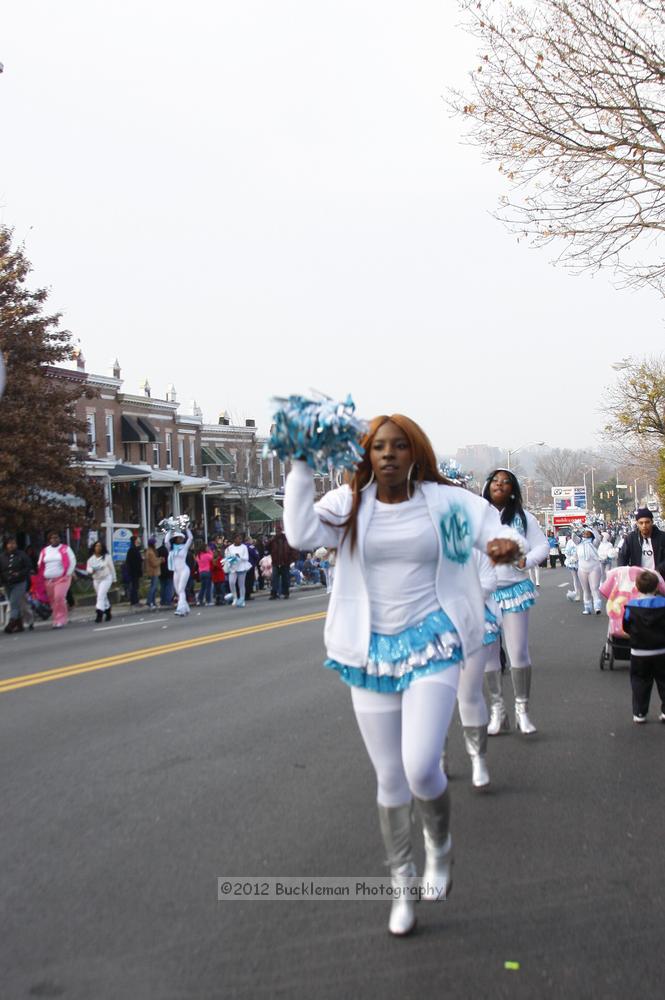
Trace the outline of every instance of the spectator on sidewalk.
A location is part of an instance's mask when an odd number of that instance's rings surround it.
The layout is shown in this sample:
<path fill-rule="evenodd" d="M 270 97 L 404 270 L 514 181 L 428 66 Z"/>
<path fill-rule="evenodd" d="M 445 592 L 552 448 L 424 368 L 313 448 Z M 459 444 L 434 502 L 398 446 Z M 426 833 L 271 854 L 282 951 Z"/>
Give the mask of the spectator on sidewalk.
<path fill-rule="evenodd" d="M 272 560 L 271 600 L 277 599 L 280 592 L 284 599 L 289 599 L 289 587 L 290 565 L 293 560 L 298 558 L 299 553 L 290 547 L 282 526 L 281 522 L 277 526 L 275 535 L 270 539 L 267 548 Z"/>
<path fill-rule="evenodd" d="M 173 570 L 169 569 L 168 562 L 168 549 L 164 543 L 156 550 L 161 561 L 161 565 L 159 581 L 160 591 L 160 607 L 171 607 L 173 599 Z"/>
<path fill-rule="evenodd" d="M 4 632 L 10 633 L 23 631 L 23 613 L 25 606 L 25 597 L 32 571 L 32 562 L 26 553 L 18 548 L 16 538 L 10 537 L 5 541 L 4 550 L 0 556 L 0 581 L 3 585 L 10 605 L 10 617 Z"/>
<path fill-rule="evenodd" d="M 200 540 L 195 543 L 195 558 L 200 582 L 200 586 L 197 603 L 201 606 L 212 606 L 212 574 L 213 552 Z"/>
<path fill-rule="evenodd" d="M 143 573 L 143 557 L 140 538 L 137 536 L 133 540 L 127 553 L 126 558 L 127 575 L 129 588 L 129 604 L 136 607 L 140 604 L 139 597 L 139 586 Z"/>
<path fill-rule="evenodd" d="M 149 580 L 149 589 L 147 597 L 147 606 L 152 609 L 157 609 L 156 598 L 158 585 L 160 581 L 162 566 L 162 558 L 159 554 L 156 548 L 156 539 L 152 537 L 148 539 L 148 545 L 145 555 L 145 574 Z"/>

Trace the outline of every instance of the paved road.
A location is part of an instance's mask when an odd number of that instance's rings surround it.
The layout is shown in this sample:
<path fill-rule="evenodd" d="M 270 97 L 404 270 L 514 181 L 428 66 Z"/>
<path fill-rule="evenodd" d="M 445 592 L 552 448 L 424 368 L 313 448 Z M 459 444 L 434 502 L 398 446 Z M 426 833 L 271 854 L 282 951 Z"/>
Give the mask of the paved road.
<path fill-rule="evenodd" d="M 418 935 L 400 942 L 386 933 L 387 903 L 330 901 L 219 903 L 217 875 L 383 875 L 374 803 L 374 784 L 343 685 L 322 668 L 322 621 L 311 617 L 325 609 L 325 596 L 309 592 L 286 602 L 255 601 L 243 611 L 206 609 L 188 621 L 113 619 L 121 628 L 98 632 L 88 624 L 8 638 L 0 643 L 0 749 L 2 768 L 0 995 L 3 1000 L 26 997 L 105 998 L 283 998 L 526 997 L 622 998 L 662 996 L 661 941 L 665 918 L 663 851 L 665 725 L 632 726 L 626 670 L 600 673 L 597 665 L 605 629 L 604 618 L 585 618 L 562 598 L 563 572 L 543 573 L 542 599 L 533 616 L 534 718 L 541 731 L 527 740 L 513 734 L 490 741 L 491 792 L 481 796 L 470 789 L 459 729 L 452 734 L 454 832 L 457 854 L 454 892 L 447 904 L 420 904 Z M 87 663 L 79 672 L 28 677 Z M 505 960 L 520 962 L 519 972 L 504 970 Z M 234 638 L 214 638 L 223 632 L 243 631 Z"/>

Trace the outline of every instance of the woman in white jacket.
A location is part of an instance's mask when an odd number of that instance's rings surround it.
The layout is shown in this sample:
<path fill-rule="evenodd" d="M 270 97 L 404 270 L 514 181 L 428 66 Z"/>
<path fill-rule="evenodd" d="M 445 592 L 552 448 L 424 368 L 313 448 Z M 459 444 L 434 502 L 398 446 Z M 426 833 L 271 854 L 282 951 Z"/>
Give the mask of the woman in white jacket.
<path fill-rule="evenodd" d="M 95 622 L 99 625 L 104 615 L 107 621 L 111 619 L 111 606 L 108 597 L 109 589 L 116 580 L 116 571 L 112 558 L 103 542 L 97 541 L 94 545 L 92 554 L 87 561 L 86 569 L 92 580 L 96 595 L 96 615 Z"/>
<path fill-rule="evenodd" d="M 503 635 L 506 651 L 509 658 L 515 699 L 515 724 L 522 734 L 531 734 L 537 731 L 528 715 L 532 667 L 528 644 L 529 608 L 535 604 L 536 590 L 527 572 L 545 559 L 550 551 L 547 539 L 534 516 L 523 509 L 519 482 L 511 471 L 499 468 L 490 473 L 482 494 L 500 513 L 501 522 L 517 531 L 524 539 L 526 554 L 517 565 L 497 567 L 497 588 L 493 595 L 501 610 Z M 488 663 L 486 677 L 490 694 L 491 714 L 488 735 L 497 735 L 510 729 L 503 699 L 500 656 L 497 644 Z"/>
<path fill-rule="evenodd" d="M 328 493 L 314 506 L 313 473 L 303 461 L 295 461 L 286 482 L 284 516 L 286 536 L 293 547 L 310 551 L 321 545 L 337 550 L 336 577 L 325 628 L 327 663 L 348 684 L 360 732 L 377 775 L 379 820 L 394 886 L 404 890 L 415 873 L 411 836 L 411 802 L 415 799 L 424 829 L 426 859 L 421 893 L 428 899 L 444 898 L 451 885 L 452 845 L 449 829 L 450 806 L 447 782 L 440 765 L 440 755 L 454 707 L 462 658 L 482 646 L 484 631 L 483 596 L 472 554 L 474 547 L 487 551 L 494 562 L 514 559 L 520 550 L 512 532 L 502 531 L 496 512 L 478 497 L 446 484 L 439 472 L 431 445 L 423 431 L 406 416 L 375 417 L 363 442 L 365 453 L 350 483 Z M 408 934 L 416 924 L 412 897 L 397 894 L 392 906 L 388 930 L 397 935 Z"/>
<path fill-rule="evenodd" d="M 585 526 L 582 531 L 582 537 L 580 542 L 577 546 L 578 575 L 583 595 L 583 615 L 591 615 L 593 611 L 600 616 L 603 606 L 603 599 L 599 592 L 602 574 L 600 557 L 596 545 L 596 534 L 591 527 Z"/>

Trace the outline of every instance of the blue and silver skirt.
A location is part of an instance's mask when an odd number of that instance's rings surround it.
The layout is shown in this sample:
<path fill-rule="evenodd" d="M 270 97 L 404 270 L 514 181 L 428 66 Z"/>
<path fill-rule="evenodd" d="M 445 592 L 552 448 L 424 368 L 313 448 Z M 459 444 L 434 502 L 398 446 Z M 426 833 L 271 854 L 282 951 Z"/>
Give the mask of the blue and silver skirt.
<path fill-rule="evenodd" d="M 506 586 L 499 587 L 490 595 L 500 606 L 502 613 L 522 612 L 536 604 L 536 588 L 529 578 Z"/>
<path fill-rule="evenodd" d="M 393 635 L 371 633 L 367 664 L 363 667 L 348 666 L 329 658 L 323 665 L 336 671 L 347 685 L 383 693 L 392 693 L 404 691 L 414 679 L 436 673 L 461 662 L 462 658 L 462 647 L 460 638 L 452 622 L 442 609 L 431 613 L 421 622 Z"/>

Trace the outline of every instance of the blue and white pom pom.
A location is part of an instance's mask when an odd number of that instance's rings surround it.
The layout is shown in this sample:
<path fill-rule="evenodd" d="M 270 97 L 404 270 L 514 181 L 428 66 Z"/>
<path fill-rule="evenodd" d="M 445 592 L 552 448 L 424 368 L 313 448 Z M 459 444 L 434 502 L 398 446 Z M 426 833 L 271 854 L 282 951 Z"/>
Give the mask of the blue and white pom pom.
<path fill-rule="evenodd" d="M 296 395 L 274 401 L 280 405 L 273 415 L 274 424 L 270 438 L 264 448 L 264 456 L 273 452 L 280 460 L 293 459 L 303 459 L 318 474 L 328 473 L 331 469 L 352 471 L 362 459 L 364 452 L 359 440 L 369 431 L 367 423 L 355 416 L 355 404 L 350 396 L 342 402 L 326 398 L 315 400 Z"/>

